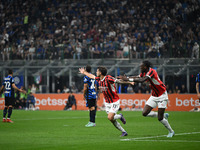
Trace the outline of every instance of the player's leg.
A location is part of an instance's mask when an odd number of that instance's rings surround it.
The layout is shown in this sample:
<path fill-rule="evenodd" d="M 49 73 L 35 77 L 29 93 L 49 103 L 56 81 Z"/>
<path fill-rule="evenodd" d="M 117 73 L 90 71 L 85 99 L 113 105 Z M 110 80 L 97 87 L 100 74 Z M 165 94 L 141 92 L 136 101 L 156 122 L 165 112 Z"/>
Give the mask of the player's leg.
<path fill-rule="evenodd" d="M 7 122 L 12 123 L 14 122 L 10 120 L 12 119 L 10 119 L 12 114 L 12 110 L 15 102 L 15 99 L 11 97 L 10 99 L 9 97 L 9 104 L 8 111 Z"/>
<path fill-rule="evenodd" d="M 147 117 L 145 116 L 150 117 L 156 117 L 157 119 L 158 113 L 153 111 L 152 110 L 152 109 L 157 107 L 157 104 L 154 100 L 157 98 L 153 96 L 151 96 L 146 103 L 142 113 L 143 115 L 143 116 Z"/>
<path fill-rule="evenodd" d="M 8 110 L 7 122 L 12 123 L 14 122 L 12 121 L 11 120 L 10 118 L 11 118 L 13 106 L 11 105 L 9 105 Z"/>
<path fill-rule="evenodd" d="M 5 106 L 3 112 L 3 122 L 6 122 L 6 118 L 8 106 Z"/>
<path fill-rule="evenodd" d="M 146 116 L 151 117 L 152 117 L 150 111 L 151 113 L 151 111 L 153 108 L 147 104 L 144 106 L 144 108 L 142 114 L 142 115 L 146 117 Z"/>
<path fill-rule="evenodd" d="M 96 112 L 95 105 L 96 107 L 96 100 L 94 99 L 89 99 L 88 101 L 87 99 L 87 104 L 89 108 L 89 110 L 90 114 L 89 112 L 90 119 L 89 123 L 86 125 L 84 126 L 88 127 L 92 127 L 96 126 L 95 122 Z"/>
<path fill-rule="evenodd" d="M 169 132 L 170 133 L 166 136 L 169 137 L 173 137 L 174 135 L 175 134 L 168 121 L 164 116 L 165 108 L 160 108 L 165 106 L 164 105 L 168 104 L 167 103 L 166 101 L 165 101 L 161 102 L 163 103 L 162 106 L 158 105 L 159 109 L 158 107 L 158 119 L 165 127 Z"/>
<path fill-rule="evenodd" d="M 9 102 L 9 98 L 7 97 L 5 97 L 5 106 L 3 112 L 3 122 L 6 122 L 6 118 L 8 110 Z"/>
<path fill-rule="evenodd" d="M 122 135 L 120 136 L 126 136 L 128 135 L 126 131 L 124 129 L 116 119 L 121 119 L 122 117 L 122 115 L 120 115 L 116 114 L 119 109 L 120 105 L 120 101 L 117 102 L 113 103 L 112 103 L 108 105 L 106 105 L 106 111 L 108 114 L 108 120 L 110 120 L 115 127 L 122 132 Z"/>

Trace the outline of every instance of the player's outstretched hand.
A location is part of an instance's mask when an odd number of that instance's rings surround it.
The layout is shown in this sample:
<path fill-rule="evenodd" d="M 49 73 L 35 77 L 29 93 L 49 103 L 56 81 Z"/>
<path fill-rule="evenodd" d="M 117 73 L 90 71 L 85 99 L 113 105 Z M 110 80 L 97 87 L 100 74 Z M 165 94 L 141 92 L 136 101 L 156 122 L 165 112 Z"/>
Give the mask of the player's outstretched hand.
<path fill-rule="evenodd" d="M 121 76 L 121 75 L 116 78 L 121 79 L 124 81 L 128 81 L 130 80 L 126 77 L 128 76 L 123 75 L 125 76 Z"/>
<path fill-rule="evenodd" d="M 21 91 L 25 94 L 27 93 L 25 90 Z"/>
<path fill-rule="evenodd" d="M 79 68 L 79 73 L 84 74 L 85 69 L 83 68 Z"/>

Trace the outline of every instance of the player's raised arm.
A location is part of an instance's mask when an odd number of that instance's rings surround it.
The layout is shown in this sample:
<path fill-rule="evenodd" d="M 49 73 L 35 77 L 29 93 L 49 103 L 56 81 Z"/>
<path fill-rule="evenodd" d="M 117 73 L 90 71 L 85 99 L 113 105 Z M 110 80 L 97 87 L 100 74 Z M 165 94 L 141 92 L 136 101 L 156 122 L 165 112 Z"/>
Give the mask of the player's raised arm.
<path fill-rule="evenodd" d="M 92 79 L 95 79 L 96 76 L 92 74 L 87 72 L 84 68 L 79 68 L 79 73 L 83 74 L 87 76 Z"/>

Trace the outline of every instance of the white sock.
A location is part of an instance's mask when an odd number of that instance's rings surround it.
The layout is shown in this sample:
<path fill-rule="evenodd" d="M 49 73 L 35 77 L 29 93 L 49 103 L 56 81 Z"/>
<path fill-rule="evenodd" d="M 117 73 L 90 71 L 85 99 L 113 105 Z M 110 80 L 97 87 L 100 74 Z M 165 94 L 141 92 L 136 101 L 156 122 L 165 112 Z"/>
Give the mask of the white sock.
<path fill-rule="evenodd" d="M 167 121 L 164 117 L 163 120 L 160 121 L 168 130 L 171 134 L 173 131 L 168 121 L 168 119 Z"/>
<path fill-rule="evenodd" d="M 151 111 L 147 116 L 148 117 L 158 117 L 158 112 Z"/>
<path fill-rule="evenodd" d="M 122 118 L 121 117 L 121 115 L 117 114 L 116 115 L 115 113 L 114 120 Z"/>
<path fill-rule="evenodd" d="M 123 132 L 126 132 L 120 124 L 120 123 L 115 120 L 113 123 L 114 126 L 119 130 Z"/>

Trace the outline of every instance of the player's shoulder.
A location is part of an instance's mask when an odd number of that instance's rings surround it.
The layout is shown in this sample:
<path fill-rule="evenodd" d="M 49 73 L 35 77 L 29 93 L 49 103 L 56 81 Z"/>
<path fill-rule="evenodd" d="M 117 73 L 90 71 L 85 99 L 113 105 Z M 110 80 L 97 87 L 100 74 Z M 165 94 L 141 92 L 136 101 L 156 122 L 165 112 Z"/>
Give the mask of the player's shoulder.
<path fill-rule="evenodd" d="M 106 78 L 112 78 L 110 79 L 114 78 L 114 77 L 110 75 L 106 75 Z"/>
<path fill-rule="evenodd" d="M 149 69 L 149 73 L 157 73 L 157 71 L 155 69 L 151 68 Z"/>

